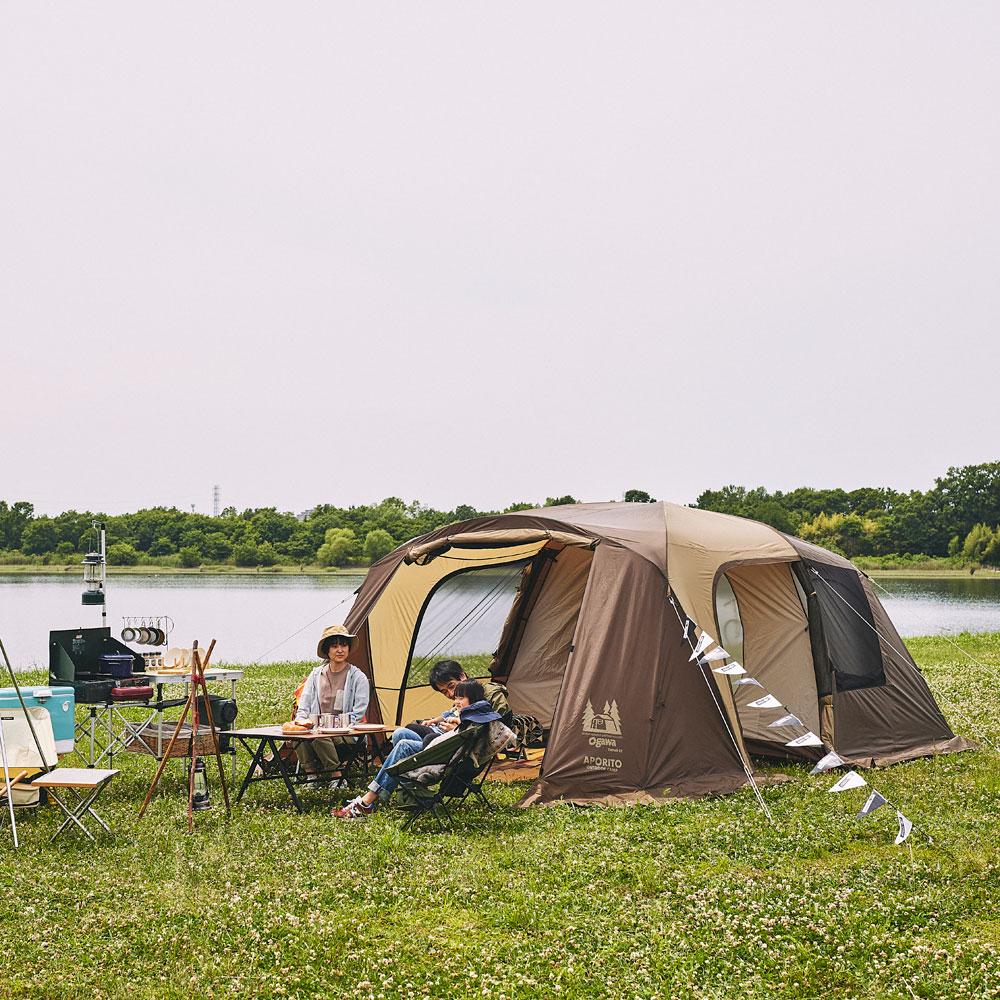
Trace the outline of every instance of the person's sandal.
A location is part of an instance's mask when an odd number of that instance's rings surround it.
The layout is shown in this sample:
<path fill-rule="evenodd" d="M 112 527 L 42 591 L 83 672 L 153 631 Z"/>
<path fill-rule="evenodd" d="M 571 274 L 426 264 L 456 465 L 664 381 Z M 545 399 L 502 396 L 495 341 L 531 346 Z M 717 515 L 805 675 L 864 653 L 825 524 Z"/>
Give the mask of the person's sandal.
<path fill-rule="evenodd" d="M 344 820 L 353 820 L 362 819 L 368 816 L 375 811 L 376 803 L 368 805 L 364 805 L 359 797 L 347 803 L 344 807 L 331 809 L 331 816 Z"/>

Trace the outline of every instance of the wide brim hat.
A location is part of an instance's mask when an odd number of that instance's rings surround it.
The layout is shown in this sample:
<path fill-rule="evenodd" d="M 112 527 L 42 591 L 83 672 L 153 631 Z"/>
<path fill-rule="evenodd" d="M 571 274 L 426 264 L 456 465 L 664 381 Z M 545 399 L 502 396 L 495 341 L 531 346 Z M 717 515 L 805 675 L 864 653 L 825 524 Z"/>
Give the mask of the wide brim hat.
<path fill-rule="evenodd" d="M 501 720 L 501 716 L 493 707 L 489 701 L 483 700 L 474 703 L 460 710 L 460 718 L 462 722 L 483 723 L 487 723 Z"/>
<path fill-rule="evenodd" d="M 342 625 L 332 625 L 325 628 L 318 643 L 317 650 L 317 656 L 321 659 L 326 658 L 326 653 L 324 647 L 328 640 L 332 638 L 345 638 L 352 641 L 357 636 L 351 633 Z"/>

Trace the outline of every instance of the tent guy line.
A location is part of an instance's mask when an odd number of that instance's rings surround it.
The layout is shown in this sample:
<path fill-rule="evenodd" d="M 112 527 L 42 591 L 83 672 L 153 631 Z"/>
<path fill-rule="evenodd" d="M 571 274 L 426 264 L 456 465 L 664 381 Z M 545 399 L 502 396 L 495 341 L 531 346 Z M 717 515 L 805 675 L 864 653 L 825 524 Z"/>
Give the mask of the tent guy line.
<path fill-rule="evenodd" d="M 330 614 L 356 595 L 356 591 L 348 595 L 331 608 L 323 612 L 318 616 L 305 624 L 272 647 L 261 654 L 251 662 L 254 665 L 261 665 L 261 661 L 263 657 L 268 655 L 302 632 Z"/>
<path fill-rule="evenodd" d="M 753 774 L 752 767 L 748 763 L 740 746 L 730 726 L 713 684 L 705 674 L 700 662 L 695 664 L 706 684 L 722 720 L 726 730 L 733 744 L 757 800 L 772 825 L 776 825 L 774 818 L 764 799 Z M 697 647 L 691 637 L 691 630 L 681 615 L 674 597 L 671 593 L 667 598 L 684 630 L 684 638 L 692 652 L 692 659 L 697 656 Z M 699 640 L 699 645 L 705 637 L 710 635 L 702 629 L 702 636 Z M 709 637 L 709 642 L 704 644 L 703 648 L 716 640 Z M 697 627 L 691 618 L 686 619 Z"/>

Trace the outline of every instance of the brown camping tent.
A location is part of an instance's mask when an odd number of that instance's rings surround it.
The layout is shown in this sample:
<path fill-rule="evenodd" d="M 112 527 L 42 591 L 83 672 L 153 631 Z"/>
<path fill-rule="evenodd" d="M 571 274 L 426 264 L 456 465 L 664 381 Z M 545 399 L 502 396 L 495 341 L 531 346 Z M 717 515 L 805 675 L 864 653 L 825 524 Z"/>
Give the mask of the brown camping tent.
<path fill-rule="evenodd" d="M 488 672 L 507 681 L 513 711 L 538 717 L 549 734 L 540 778 L 525 801 L 618 801 L 730 791 L 747 782 L 748 752 L 816 760 L 831 748 L 852 763 L 884 763 L 968 748 L 970 744 L 953 734 L 866 578 L 846 560 L 758 522 L 661 502 L 580 504 L 480 518 L 453 524 L 405 544 L 371 567 L 346 624 L 359 635 L 352 660 L 369 673 L 375 693 L 369 715 L 395 725 L 440 711 L 442 699 L 427 686 L 428 657 L 419 657 L 417 638 L 429 608 L 442 603 L 457 629 L 480 613 L 483 595 L 501 594 L 503 580 L 513 578 L 503 608 L 508 611 Z M 688 618 L 720 643 L 763 687 L 744 684 L 712 670 L 726 661 L 692 664 L 684 625 Z M 482 574 L 476 600 L 471 606 L 458 602 L 456 584 L 472 574 Z M 787 747 L 787 743 L 808 730 L 823 737 L 824 746 Z M 767 692 L 782 706 L 768 711 L 749 704 Z M 771 724 L 790 714 L 801 720 L 775 729 Z M 436 659 L 448 653 L 447 644 L 439 644 Z"/>

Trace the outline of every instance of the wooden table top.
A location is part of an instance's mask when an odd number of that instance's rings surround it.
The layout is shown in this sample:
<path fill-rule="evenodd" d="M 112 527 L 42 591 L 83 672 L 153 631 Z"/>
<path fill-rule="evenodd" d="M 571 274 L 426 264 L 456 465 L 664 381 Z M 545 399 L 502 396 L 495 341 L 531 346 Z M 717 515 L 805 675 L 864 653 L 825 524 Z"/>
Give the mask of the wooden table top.
<path fill-rule="evenodd" d="M 357 737 L 371 735 L 380 735 L 395 731 L 395 727 L 384 727 L 359 729 L 353 728 L 342 733 L 331 733 L 317 732 L 312 730 L 300 732 L 285 732 L 280 724 L 275 724 L 225 731 L 221 731 L 221 735 L 238 737 L 259 738 L 277 738 L 289 740 L 300 740 L 333 739 L 344 736 L 350 736 Z"/>

